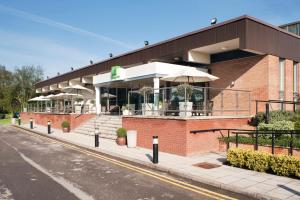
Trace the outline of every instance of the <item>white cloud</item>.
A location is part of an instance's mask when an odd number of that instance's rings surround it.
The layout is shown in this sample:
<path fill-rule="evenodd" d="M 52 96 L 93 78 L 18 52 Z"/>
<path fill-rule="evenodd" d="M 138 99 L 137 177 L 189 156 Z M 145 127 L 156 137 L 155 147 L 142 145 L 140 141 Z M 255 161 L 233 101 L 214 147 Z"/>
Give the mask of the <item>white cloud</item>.
<path fill-rule="evenodd" d="M 73 26 L 57 21 L 43 17 L 26 12 L 16 9 L 1 5 L 0 6 L 0 11 L 5 12 L 18 17 L 38 23 L 54 27 L 59 29 L 89 37 L 95 38 L 99 40 L 120 46 L 127 49 L 134 49 L 135 47 L 131 45 L 100 34 L 85 30 L 84 29 Z"/>
<path fill-rule="evenodd" d="M 84 51 L 75 47 L 72 47 L 61 44 L 56 41 L 45 38 L 28 36 L 29 35 L 19 34 L 10 32 L 0 31 L 0 64 L 6 65 L 8 68 L 12 69 L 16 66 L 29 65 L 39 65 L 43 67 L 45 71 L 45 75 L 53 76 L 58 72 L 62 73 L 70 70 L 70 66 L 76 68 L 89 64 L 89 60 L 100 60 L 99 56 L 92 54 L 94 53 Z"/>

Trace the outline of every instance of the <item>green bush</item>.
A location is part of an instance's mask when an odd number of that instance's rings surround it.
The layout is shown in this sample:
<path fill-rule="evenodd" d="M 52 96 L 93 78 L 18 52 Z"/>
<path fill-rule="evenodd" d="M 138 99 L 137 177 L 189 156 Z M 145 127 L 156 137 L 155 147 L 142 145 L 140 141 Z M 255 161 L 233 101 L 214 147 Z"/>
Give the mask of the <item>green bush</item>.
<path fill-rule="evenodd" d="M 258 128 L 258 130 L 268 131 L 271 130 L 294 130 L 294 122 L 290 121 L 283 120 L 281 121 L 275 121 L 272 123 L 268 124 L 264 123 L 260 123 L 257 128 Z"/>
<path fill-rule="evenodd" d="M 265 113 L 263 112 L 259 112 L 253 117 L 252 117 L 249 123 L 249 125 L 254 126 L 258 126 L 259 123 L 265 122 Z"/>
<path fill-rule="evenodd" d="M 70 123 L 67 121 L 63 121 L 61 125 L 63 129 L 64 128 L 69 128 L 70 127 Z"/>
<path fill-rule="evenodd" d="M 5 114 L 1 113 L 0 114 L 0 119 L 5 119 Z"/>
<path fill-rule="evenodd" d="M 127 130 L 124 128 L 120 128 L 115 132 L 117 132 L 117 136 L 120 137 L 126 137 L 127 133 Z"/>
<path fill-rule="evenodd" d="M 280 110 L 276 111 L 271 111 L 269 114 L 269 124 L 273 124 L 279 121 L 297 121 L 298 118 L 300 122 L 300 113 L 298 112 L 294 113 L 293 111 L 283 111 Z M 255 116 L 251 118 L 251 120 L 249 124 L 253 126 L 257 126 L 261 123 L 265 123 L 265 113 L 263 112 L 258 112 Z"/>
<path fill-rule="evenodd" d="M 256 152 L 252 150 L 249 150 L 245 152 L 246 166 L 249 169 L 256 171 L 262 172 L 266 172 L 269 168 L 269 162 L 270 156 L 268 153 L 262 152 Z"/>
<path fill-rule="evenodd" d="M 270 165 L 273 172 L 278 175 L 287 176 L 292 176 L 296 174 L 296 167 L 297 159 L 293 157 L 289 156 L 279 155 L 274 155 L 276 156 L 272 156 L 270 160 Z"/>
<path fill-rule="evenodd" d="M 294 176 L 300 178 L 300 159 L 292 156 L 282 155 L 274 155 L 258 151 L 241 149 L 238 148 L 228 149 L 227 156 L 227 160 L 231 166 L 246 168 L 253 170 L 263 172 L 271 172 L 278 175 L 287 176 Z"/>

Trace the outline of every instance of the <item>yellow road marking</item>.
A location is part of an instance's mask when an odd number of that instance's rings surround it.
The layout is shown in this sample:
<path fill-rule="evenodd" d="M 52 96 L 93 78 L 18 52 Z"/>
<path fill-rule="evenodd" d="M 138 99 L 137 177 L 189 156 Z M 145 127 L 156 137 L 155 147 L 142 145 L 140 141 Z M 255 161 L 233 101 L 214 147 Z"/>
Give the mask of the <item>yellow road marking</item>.
<path fill-rule="evenodd" d="M 30 131 L 24 130 L 24 129 L 13 126 L 13 128 L 17 129 L 33 137 L 37 137 L 42 138 L 53 143 L 59 144 L 61 145 L 77 151 L 85 154 L 91 156 L 98 158 L 122 167 L 151 177 L 159 180 L 173 185 L 199 194 L 201 194 L 214 199 L 221 199 L 236 200 L 236 199 L 228 196 L 199 187 L 185 182 L 168 177 L 148 170 L 137 167 L 133 165 L 104 156 L 98 154 L 87 150 L 85 150 L 74 145 L 69 144 L 62 141 L 55 140 L 55 138 L 49 138 L 49 137 L 33 133 Z"/>

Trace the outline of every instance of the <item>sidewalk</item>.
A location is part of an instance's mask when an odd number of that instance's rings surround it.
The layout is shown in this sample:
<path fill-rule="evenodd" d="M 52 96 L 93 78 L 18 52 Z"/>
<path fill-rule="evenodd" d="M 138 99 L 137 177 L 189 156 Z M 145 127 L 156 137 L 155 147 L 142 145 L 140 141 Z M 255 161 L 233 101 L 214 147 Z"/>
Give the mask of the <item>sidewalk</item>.
<path fill-rule="evenodd" d="M 247 170 L 223 165 L 222 162 L 226 160 L 225 154 L 219 153 L 208 153 L 200 155 L 188 157 L 184 157 L 167 153 L 159 152 L 159 164 L 155 165 L 151 163 L 152 150 L 138 147 L 136 148 L 128 148 L 125 146 L 118 146 L 115 141 L 100 138 L 100 147 L 96 149 L 104 153 L 149 166 L 177 175 L 197 181 L 235 192 L 249 195 L 261 199 L 294 199 L 300 200 L 300 180 Z M 67 141 L 79 145 L 95 149 L 94 146 L 94 138 L 95 137 L 72 133 L 64 133 L 60 130 L 56 129 L 52 129 L 52 132 L 49 136 Z M 204 162 L 220 165 L 220 167 L 209 169 L 193 166 L 193 165 Z M 35 125 L 34 131 L 46 134 L 47 132 L 47 127 Z M 21 127 L 29 129 L 29 124 L 25 124 Z"/>

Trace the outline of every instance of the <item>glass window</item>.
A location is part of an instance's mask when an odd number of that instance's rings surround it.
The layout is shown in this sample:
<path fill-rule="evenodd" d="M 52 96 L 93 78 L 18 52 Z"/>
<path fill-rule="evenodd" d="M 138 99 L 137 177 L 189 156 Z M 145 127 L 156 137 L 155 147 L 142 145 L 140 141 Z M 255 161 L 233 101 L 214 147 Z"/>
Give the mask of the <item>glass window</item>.
<path fill-rule="evenodd" d="M 279 64 L 279 98 L 280 100 L 284 100 L 284 96 L 285 82 L 285 60 L 281 58 L 280 57 Z"/>

